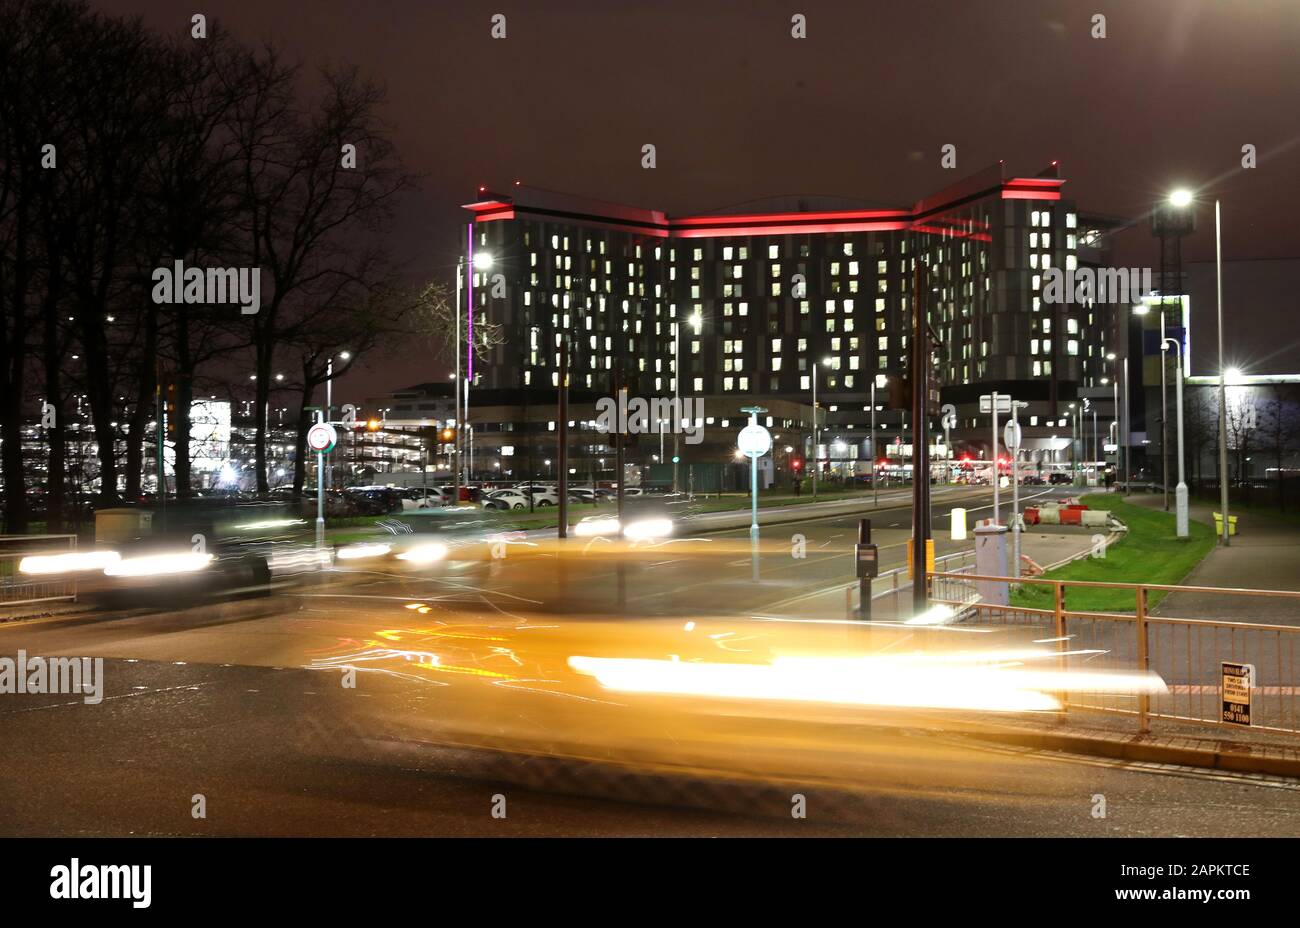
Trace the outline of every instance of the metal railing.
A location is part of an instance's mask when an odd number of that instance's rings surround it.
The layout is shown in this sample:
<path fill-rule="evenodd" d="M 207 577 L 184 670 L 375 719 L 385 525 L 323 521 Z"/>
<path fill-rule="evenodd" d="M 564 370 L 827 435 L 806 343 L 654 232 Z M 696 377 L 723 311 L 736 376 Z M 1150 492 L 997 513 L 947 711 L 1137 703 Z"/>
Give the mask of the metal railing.
<path fill-rule="evenodd" d="M 900 592 L 911 590 L 912 582 L 907 564 L 885 571 L 871 581 L 872 598 L 873 602 L 888 596 L 897 596 Z M 964 571 L 974 570 L 975 552 L 971 549 L 936 557 L 934 563 L 935 570 L 947 569 L 944 576 L 959 574 Z M 845 618 L 854 619 L 858 613 L 858 592 L 856 582 L 845 587 Z M 955 597 L 960 598 L 965 594 L 959 589 L 955 587 L 950 590 Z"/>
<path fill-rule="evenodd" d="M 0 613 L 13 607 L 58 601 L 76 601 L 76 581 L 67 577 L 45 577 L 21 575 L 17 570 L 22 558 L 32 555 L 65 554 L 77 549 L 77 536 L 72 534 L 49 534 L 45 535 L 0 535 Z"/>
<path fill-rule="evenodd" d="M 1300 591 L 1288 591 L 997 577 L 944 571 L 934 574 L 930 600 L 957 609 L 969 624 L 1017 625 L 1040 629 L 1063 655 L 1059 666 L 1084 670 L 1148 670 L 1160 675 L 1168 691 L 1149 695 L 1128 695 L 1110 692 L 1074 692 L 1063 698 L 1066 709 L 1133 715 L 1141 732 L 1149 731 L 1150 719 L 1205 725 L 1236 727 L 1224 721 L 1221 694 L 1221 661 L 1253 664 L 1257 673 L 1252 683 L 1251 729 L 1300 735 L 1300 667 L 1295 660 L 1300 649 L 1300 625 L 1228 621 L 1200 615 L 1189 617 L 1151 614 L 1152 592 L 1173 598 L 1174 608 L 1188 608 L 1179 603 L 1177 596 L 1245 598 L 1265 598 L 1291 606 L 1300 624 Z M 993 604 L 983 599 L 970 601 L 979 584 L 1041 585 L 1050 589 L 1051 608 Z M 1068 589 L 1128 590 L 1133 596 L 1133 612 L 1069 609 Z"/>

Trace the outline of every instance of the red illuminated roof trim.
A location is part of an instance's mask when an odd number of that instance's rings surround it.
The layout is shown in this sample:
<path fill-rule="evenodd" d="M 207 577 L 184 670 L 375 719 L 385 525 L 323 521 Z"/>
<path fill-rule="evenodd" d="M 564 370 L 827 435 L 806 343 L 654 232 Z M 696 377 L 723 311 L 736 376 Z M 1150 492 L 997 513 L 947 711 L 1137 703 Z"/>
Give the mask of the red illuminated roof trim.
<path fill-rule="evenodd" d="M 484 200 L 462 205 L 462 207 L 477 213 L 512 207 L 511 203 L 499 200 Z"/>
<path fill-rule="evenodd" d="M 748 225 L 759 224 L 778 224 L 788 222 L 802 223 L 828 221 L 883 220 L 891 219 L 900 220 L 911 219 L 911 213 L 906 210 L 892 209 L 860 211 L 851 210 L 816 212 L 793 212 L 762 214 L 743 214 L 724 216 L 712 216 L 688 217 L 669 220 L 672 226 Z"/>
<path fill-rule="evenodd" d="M 475 222 L 518 218 L 521 214 L 546 219 L 572 220 L 592 226 L 660 238 L 708 238 L 751 235 L 786 235 L 843 232 L 915 230 L 935 234 L 949 234 L 984 241 L 990 240 L 987 232 L 961 229 L 962 224 L 980 226 L 984 224 L 964 219 L 954 220 L 951 227 L 942 226 L 944 213 L 988 196 L 998 195 L 1005 200 L 1061 200 L 1060 188 L 1067 181 L 1057 178 L 1011 178 L 985 191 L 927 209 L 920 213 L 903 209 L 855 210 L 748 214 L 670 218 L 666 223 L 630 221 L 614 217 L 531 208 L 500 199 L 476 201 L 463 207 L 473 212 Z"/>
<path fill-rule="evenodd" d="M 1002 199 L 1048 200 L 1054 201 L 1062 199 L 1060 191 L 1039 191 L 1008 189 L 1002 190 Z"/>
<path fill-rule="evenodd" d="M 775 225 L 734 225 L 717 228 L 695 228 L 673 229 L 672 238 L 705 238 L 741 235 L 782 235 L 870 231 L 902 231 L 911 227 L 910 221 L 846 221 L 842 222 L 805 222 Z"/>

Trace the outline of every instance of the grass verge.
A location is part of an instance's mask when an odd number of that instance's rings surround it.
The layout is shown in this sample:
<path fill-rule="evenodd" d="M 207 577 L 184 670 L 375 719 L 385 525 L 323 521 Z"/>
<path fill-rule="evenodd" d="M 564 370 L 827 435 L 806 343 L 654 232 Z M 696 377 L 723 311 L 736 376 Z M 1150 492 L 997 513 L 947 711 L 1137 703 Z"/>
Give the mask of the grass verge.
<path fill-rule="evenodd" d="M 1130 529 L 1108 548 L 1104 558 L 1086 558 L 1047 572 L 1045 579 L 1107 582 L 1176 584 L 1181 582 L 1215 545 L 1215 537 L 1211 526 L 1195 521 L 1189 522 L 1189 538 L 1176 538 L 1174 514 L 1129 504 L 1109 494 L 1089 494 L 1080 499 L 1091 508 L 1112 511 Z M 1067 608 L 1081 611 L 1136 612 L 1134 591 L 1080 587 L 1072 588 L 1067 585 L 1065 593 Z M 1012 595 L 1012 604 L 1033 608 L 1053 609 L 1051 586 L 1032 584 L 1023 586 Z M 1149 593 L 1148 606 L 1156 605 L 1164 595 L 1163 590 Z"/>

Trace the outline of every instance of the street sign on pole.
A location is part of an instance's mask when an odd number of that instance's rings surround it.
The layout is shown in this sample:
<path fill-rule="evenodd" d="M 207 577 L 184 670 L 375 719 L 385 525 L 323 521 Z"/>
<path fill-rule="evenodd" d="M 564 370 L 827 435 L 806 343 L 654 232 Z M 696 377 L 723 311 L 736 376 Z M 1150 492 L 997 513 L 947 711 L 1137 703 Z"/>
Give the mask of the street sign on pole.
<path fill-rule="evenodd" d="M 994 401 L 996 398 L 996 411 L 999 413 L 1009 413 L 1011 410 L 1011 396 L 1004 394 L 995 394 L 984 394 L 980 396 L 980 413 L 987 413 L 993 412 Z"/>
<path fill-rule="evenodd" d="M 981 412 L 991 412 L 992 421 L 990 462 L 991 466 L 991 476 L 990 481 L 993 492 L 993 525 L 1000 525 L 1000 507 L 999 490 L 1000 474 L 998 464 L 999 447 L 998 436 L 998 415 L 999 411 L 1011 411 L 1010 396 L 1006 397 L 1005 410 L 1003 410 L 1003 397 L 996 392 L 990 395 L 981 395 Z"/>
<path fill-rule="evenodd" d="M 772 443 L 770 432 L 766 428 L 752 421 L 738 435 L 738 446 L 744 455 L 751 458 L 757 458 L 762 456 L 770 450 Z"/>
<path fill-rule="evenodd" d="M 1012 420 L 1006 423 L 1003 434 L 1003 441 L 1014 455 L 1018 450 L 1021 443 L 1021 429 L 1018 421 Z"/>
<path fill-rule="evenodd" d="M 1012 516 L 1013 562 L 1011 567 L 1010 576 L 1019 578 L 1021 566 L 1020 537 L 1021 531 L 1021 519 L 1019 507 L 1019 451 L 1021 444 L 1021 428 L 1018 421 L 1018 409 L 1028 404 L 1021 402 L 1011 402 L 1012 419 L 1007 422 L 1004 432 L 1004 440 L 1008 447 L 1011 456 L 1012 466 L 1011 478 L 1013 511 Z"/>
<path fill-rule="evenodd" d="M 1221 662 L 1221 683 L 1222 721 L 1229 724 L 1244 726 L 1251 726 L 1251 692 L 1255 677 L 1255 667 L 1250 664 L 1231 662 Z"/>
<path fill-rule="evenodd" d="M 322 454 L 329 453 L 335 446 L 337 442 L 337 433 L 333 425 L 324 421 L 318 421 L 309 427 L 306 438 L 308 447 L 313 453 Z"/>
<path fill-rule="evenodd" d="M 767 411 L 765 407 L 752 406 L 741 409 L 749 415 L 749 422 L 738 435 L 738 447 L 743 454 L 749 457 L 751 464 L 751 548 L 752 578 L 756 583 L 759 578 L 759 556 L 758 552 L 759 528 L 757 516 L 758 488 L 758 459 L 770 450 L 772 443 L 771 435 L 766 428 L 758 424 L 757 415 Z"/>

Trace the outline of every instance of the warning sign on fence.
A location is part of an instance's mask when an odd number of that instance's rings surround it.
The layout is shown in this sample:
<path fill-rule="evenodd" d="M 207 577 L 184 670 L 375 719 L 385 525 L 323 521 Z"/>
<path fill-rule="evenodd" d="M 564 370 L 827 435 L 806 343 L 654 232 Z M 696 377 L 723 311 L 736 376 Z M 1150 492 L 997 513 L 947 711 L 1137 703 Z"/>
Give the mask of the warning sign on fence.
<path fill-rule="evenodd" d="M 1224 723 L 1246 726 L 1251 726 L 1251 689 L 1254 684 L 1255 668 L 1250 664 L 1230 662 L 1221 662 L 1221 681 L 1222 719 Z"/>

